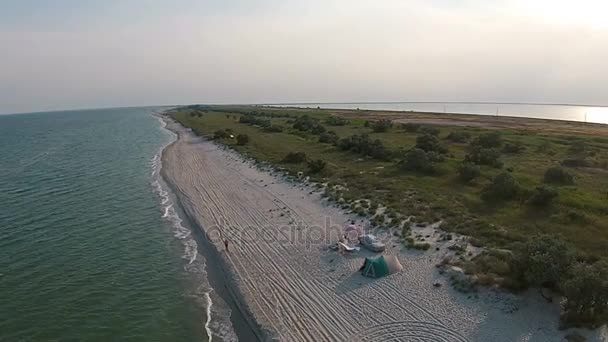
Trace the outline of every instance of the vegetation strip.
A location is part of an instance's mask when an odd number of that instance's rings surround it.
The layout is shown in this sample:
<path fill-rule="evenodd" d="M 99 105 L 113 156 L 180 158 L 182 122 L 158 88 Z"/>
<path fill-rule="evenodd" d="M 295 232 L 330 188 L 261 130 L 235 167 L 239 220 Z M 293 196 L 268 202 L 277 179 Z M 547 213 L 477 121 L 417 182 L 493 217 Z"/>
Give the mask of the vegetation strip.
<path fill-rule="evenodd" d="M 564 294 L 563 326 L 595 326 L 606 321 L 608 313 L 608 155 L 608 137 L 580 133 L 580 126 L 568 132 L 566 123 L 546 121 L 546 132 L 516 128 L 485 129 L 479 127 L 439 126 L 420 123 L 420 114 L 407 113 L 387 119 L 379 112 L 376 119 L 373 112 L 319 110 L 237 106 L 196 106 L 181 107 L 171 114 L 174 118 L 200 135 L 210 136 L 257 160 L 271 163 L 292 175 L 305 175 L 315 181 L 328 184 L 326 195 L 347 210 L 370 218 L 379 229 L 389 229 L 402 236 L 404 243 L 413 248 L 428 250 L 432 245 L 413 238 L 404 221 L 425 224 L 441 221 L 441 230 L 468 235 L 473 245 L 486 247 L 486 251 L 472 260 L 462 257 L 456 263 L 488 285 L 493 284 L 517 291 L 530 287 L 548 288 Z M 408 122 L 408 117 L 416 117 L 416 122 Z M 594 125 L 594 132 L 602 130 Z"/>

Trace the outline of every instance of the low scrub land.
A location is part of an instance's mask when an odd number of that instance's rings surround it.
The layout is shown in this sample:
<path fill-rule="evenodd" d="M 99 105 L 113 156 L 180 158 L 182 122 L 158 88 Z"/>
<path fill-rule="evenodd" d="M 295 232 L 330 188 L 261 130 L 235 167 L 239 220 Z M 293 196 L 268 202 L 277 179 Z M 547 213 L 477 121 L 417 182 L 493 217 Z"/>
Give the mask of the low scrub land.
<path fill-rule="evenodd" d="M 486 247 L 486 252 L 463 265 L 488 281 L 516 290 L 528 287 L 547 287 L 565 294 L 564 323 L 568 325 L 593 325 L 604 321 L 608 312 L 607 260 L 608 254 L 608 126 L 526 119 L 500 118 L 409 113 L 255 107 L 189 106 L 173 111 L 173 117 L 199 134 L 214 138 L 260 161 L 266 161 L 294 175 L 301 173 L 316 181 L 328 184 L 326 194 L 346 209 L 371 218 L 376 225 L 403 235 L 408 231 L 401 226 L 404 219 L 421 224 L 442 221 L 441 230 L 468 235 L 472 244 Z M 575 289 L 580 285 L 588 288 L 586 296 Z M 383 208 L 383 216 L 375 215 L 378 208 Z M 424 251 L 431 246 L 420 246 Z"/>

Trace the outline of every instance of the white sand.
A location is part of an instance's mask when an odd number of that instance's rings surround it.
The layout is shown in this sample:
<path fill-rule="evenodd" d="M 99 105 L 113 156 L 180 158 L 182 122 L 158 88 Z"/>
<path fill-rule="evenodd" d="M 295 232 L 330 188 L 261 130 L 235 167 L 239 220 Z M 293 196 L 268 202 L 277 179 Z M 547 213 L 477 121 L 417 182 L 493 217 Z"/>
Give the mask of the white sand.
<path fill-rule="evenodd" d="M 175 189 L 184 209 L 212 240 L 226 262 L 225 267 L 235 283 L 235 294 L 244 308 L 263 329 L 263 338 L 287 341 L 563 341 L 566 332 L 557 331 L 558 319 L 557 308 L 548 305 L 537 295 L 514 296 L 487 290 L 471 295 L 461 294 L 451 289 L 435 268 L 446 250 L 421 252 L 408 251 L 397 242 L 390 243 L 386 253 L 397 255 L 404 266 L 403 272 L 381 279 L 363 278 L 358 271 L 365 257 L 373 254 L 363 251 L 344 257 L 326 247 L 335 242 L 340 231 L 350 217 L 322 201 L 318 192 L 310 194 L 311 188 L 290 184 L 278 177 L 258 169 L 235 153 L 196 137 L 187 130 L 169 120 L 168 128 L 178 133 L 179 139 L 163 152 L 163 167 L 167 179 Z M 608 341 L 608 334 L 603 330 L 594 332 L 582 331 L 591 341 Z M 225 253 L 222 237 L 230 241 L 229 252 Z M 438 289 L 432 285 L 438 281 L 445 285 Z M 327 227 L 326 220 L 330 220 L 333 228 Z"/>

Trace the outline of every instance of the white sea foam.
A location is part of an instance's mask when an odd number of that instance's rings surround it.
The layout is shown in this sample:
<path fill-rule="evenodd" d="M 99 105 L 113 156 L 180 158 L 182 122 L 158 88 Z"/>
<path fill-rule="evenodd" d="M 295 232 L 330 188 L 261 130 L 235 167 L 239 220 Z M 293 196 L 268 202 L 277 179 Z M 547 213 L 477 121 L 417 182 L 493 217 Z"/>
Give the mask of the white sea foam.
<path fill-rule="evenodd" d="M 163 213 L 162 217 L 171 223 L 173 231 L 173 236 L 179 240 L 184 248 L 182 258 L 187 262 L 187 266 L 192 265 L 197 260 L 198 250 L 198 245 L 192 236 L 192 232 L 187 228 L 182 225 L 182 220 L 176 211 L 172 200 L 168 191 L 164 189 L 160 178 L 159 171 L 162 168 L 160 154 L 151 159 L 152 176 L 154 180 L 151 184 L 159 197 Z M 214 336 L 211 329 L 212 315 L 212 310 L 213 302 L 210 296 L 211 288 L 202 293 L 205 301 L 204 305 L 206 312 L 206 321 L 204 325 L 207 338 L 211 342 Z M 191 268 L 185 267 L 186 271 Z M 202 266 L 204 273 L 204 263 Z"/>
<path fill-rule="evenodd" d="M 210 292 L 205 292 L 205 298 L 207 302 L 206 308 L 207 319 L 205 323 L 205 329 L 209 339 L 209 342 L 212 342 L 212 337 L 213 335 L 210 327 L 211 319 L 211 308 L 213 303 L 210 294 Z"/>
<path fill-rule="evenodd" d="M 182 258 L 185 262 L 184 269 L 187 272 L 196 276 L 200 281 L 197 289 L 193 295 L 205 310 L 207 319 L 203 322 L 208 341 L 212 341 L 214 337 L 219 337 L 222 341 L 233 342 L 238 341 L 237 337 L 231 324 L 230 325 L 231 310 L 227 305 L 214 291 L 208 282 L 206 269 L 205 258 L 197 258 L 198 254 L 198 245 L 192 233 L 191 229 L 184 227 L 183 222 L 176 209 L 179 205 L 175 205 L 173 197 L 161 178 L 162 162 L 162 152 L 166 146 L 163 146 L 156 156 L 151 159 L 152 176 L 153 180 L 152 185 L 160 201 L 160 208 L 163 214 L 161 217 L 169 222 L 174 236 L 181 243 L 184 248 Z M 158 115 L 157 117 L 163 128 L 167 125 Z M 176 140 L 177 136 L 172 132 L 167 130 Z"/>
<path fill-rule="evenodd" d="M 198 253 L 198 246 L 196 242 L 192 237 L 192 234 L 190 230 L 182 225 L 182 220 L 175 210 L 174 205 L 169 195 L 168 191 L 164 190 L 160 181 L 157 179 L 152 184 L 154 187 L 157 194 L 160 198 L 161 205 L 163 205 L 163 213 L 162 218 L 166 219 L 170 222 L 173 229 L 173 236 L 179 239 L 184 247 L 183 259 L 187 260 L 190 265 L 196 260 Z"/>

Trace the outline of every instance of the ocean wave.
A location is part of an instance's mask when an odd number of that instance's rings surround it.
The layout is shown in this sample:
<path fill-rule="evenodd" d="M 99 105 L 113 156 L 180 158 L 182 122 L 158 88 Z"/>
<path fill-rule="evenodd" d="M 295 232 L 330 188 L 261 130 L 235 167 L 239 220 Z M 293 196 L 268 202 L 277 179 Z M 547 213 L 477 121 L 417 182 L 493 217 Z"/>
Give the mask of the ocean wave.
<path fill-rule="evenodd" d="M 150 162 L 152 170 L 151 175 L 153 179 L 151 184 L 160 201 L 160 206 L 163 213 L 161 217 L 169 222 L 173 232 L 173 236 L 180 241 L 183 247 L 182 259 L 186 262 L 184 269 L 188 272 L 205 276 L 205 267 L 204 260 L 199 266 L 197 262 L 198 250 L 198 244 L 192 236 L 192 232 L 182 224 L 183 221 L 176 211 L 168 189 L 164 188 L 160 173 L 162 166 L 161 160 L 162 150 L 167 146 L 163 146 L 159 153 L 152 158 Z M 212 289 L 206 286 L 204 290 L 201 294 L 202 304 L 205 310 L 205 317 L 204 328 L 209 342 L 213 340 L 214 333 L 211 328 L 213 302 L 210 295 Z"/>
<path fill-rule="evenodd" d="M 160 209 L 162 213 L 162 218 L 168 221 L 172 229 L 173 236 L 179 241 L 183 247 L 182 259 L 185 261 L 184 270 L 190 274 L 194 275 L 197 280 L 197 288 L 190 294 L 201 306 L 205 311 L 205 319 L 201 322 L 209 342 L 213 341 L 217 338 L 222 341 L 231 342 L 238 340 L 231 322 L 231 310 L 225 302 L 211 286 L 207 278 L 207 269 L 205 257 L 199 258 L 198 245 L 191 229 L 183 224 L 184 222 L 179 214 L 179 203 L 175 202 L 169 187 L 165 184 L 161 174 L 162 168 L 162 154 L 165 148 L 178 138 L 174 132 L 167 130 L 173 138 L 170 142 L 163 146 L 157 154 L 150 160 L 152 184 L 160 201 Z M 166 128 L 167 123 L 158 116 L 156 116 L 161 124 L 161 128 Z"/>

